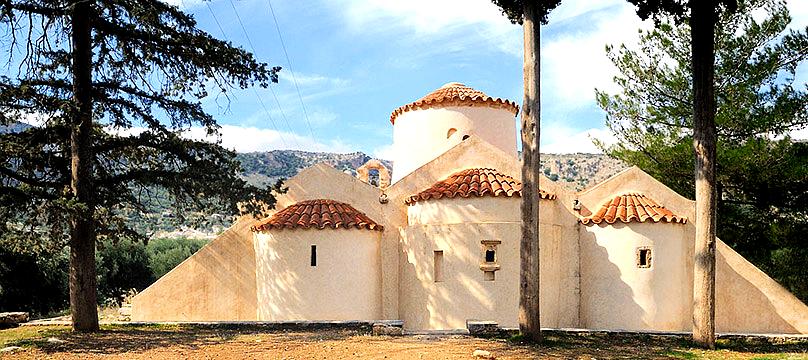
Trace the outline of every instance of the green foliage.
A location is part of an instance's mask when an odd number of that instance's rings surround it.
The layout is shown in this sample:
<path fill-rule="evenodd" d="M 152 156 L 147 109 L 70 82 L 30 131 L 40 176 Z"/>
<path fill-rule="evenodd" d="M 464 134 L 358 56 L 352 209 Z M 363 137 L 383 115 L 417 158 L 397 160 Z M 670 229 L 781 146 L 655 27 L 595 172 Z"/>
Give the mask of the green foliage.
<path fill-rule="evenodd" d="M 717 99 L 716 123 L 717 127 L 718 236 L 802 299 L 808 302 L 808 285 L 804 263 L 808 258 L 806 238 L 808 231 L 808 143 L 792 141 L 789 132 L 808 127 L 808 93 L 805 87 L 794 84 L 795 70 L 808 56 L 808 31 L 785 31 L 790 19 L 785 3 L 778 0 L 751 0 L 739 2 L 738 12 L 722 14 L 716 33 L 716 66 L 715 83 Z M 600 143 L 601 148 L 610 155 L 641 168 L 679 193 L 691 198 L 694 194 L 692 132 L 692 102 L 690 69 L 689 30 L 686 24 L 676 24 L 673 19 L 663 19 L 655 29 L 641 32 L 638 49 L 606 47 L 609 56 L 621 73 L 614 79 L 622 90 L 615 95 L 596 90 L 597 102 L 607 113 L 607 125 L 618 140 L 616 145 L 607 147 Z M 751 15 L 754 10 L 763 10 L 768 16 L 758 23 Z"/>
<path fill-rule="evenodd" d="M 120 303 L 130 289 L 142 290 L 155 281 L 156 279 L 150 267 L 150 257 L 142 243 L 127 240 L 112 244 L 103 244 L 96 255 L 96 263 L 99 299 L 106 299 L 110 302 Z"/>
<path fill-rule="evenodd" d="M 681 21 L 685 18 L 693 0 L 626 0 L 637 7 L 636 11 L 639 17 L 644 20 L 651 18 L 658 22 L 667 17 L 671 20 Z M 724 9 L 729 10 L 729 12 L 733 12 L 737 10 L 738 4 L 738 0 L 696 0 L 699 1 L 712 1 L 719 12 Z"/>
<path fill-rule="evenodd" d="M 492 0 L 494 4 L 498 6 L 502 11 L 502 12 L 513 24 L 522 24 L 523 18 L 524 5 L 525 1 L 531 1 L 535 3 L 537 7 L 539 20 L 542 24 L 546 24 L 549 13 L 560 4 L 561 0 Z"/>
<path fill-rule="evenodd" d="M 199 239 L 171 238 L 161 238 L 149 241 L 148 245 L 128 240 L 115 243 L 102 243 L 96 256 L 98 292 L 98 297 L 101 302 L 111 304 L 119 304 L 131 289 L 141 291 L 207 244 L 209 240 Z M 0 243 L 0 311 L 29 311 L 36 317 L 45 316 L 66 309 L 68 305 L 68 289 L 67 285 L 68 269 L 68 252 L 66 248 L 57 251 L 34 253 L 23 249 L 17 250 L 7 244 Z"/>
<path fill-rule="evenodd" d="M 0 75 L 0 126 L 7 126 L 33 116 L 43 121 L 41 125 L 0 133 L 0 219 L 0 238 L 61 248 L 67 243 L 70 218 L 91 216 L 98 240 L 146 239 L 146 235 L 128 220 L 132 214 L 146 214 L 157 203 L 170 207 L 179 219 L 190 213 L 212 214 L 216 213 L 261 212 L 263 204 L 274 206 L 273 188 L 250 185 L 239 176 L 240 166 L 235 153 L 217 144 L 191 139 L 183 135 L 192 127 L 202 128 L 209 136 L 218 136 L 219 127 L 214 118 L 203 110 L 200 102 L 212 92 L 226 101 L 229 89 L 264 86 L 277 81 L 278 68 L 259 62 L 249 53 L 198 29 L 193 17 L 160 0 L 97 0 L 87 4 L 92 35 L 91 94 L 93 125 L 90 148 L 85 154 L 92 168 L 90 178 L 84 180 L 93 186 L 93 204 L 76 203 L 71 190 L 71 127 L 76 116 L 76 96 L 73 85 L 70 20 L 76 4 L 65 1 L 20 0 L 0 2 L 0 24 L 5 35 L 0 44 L 8 56 L 7 74 Z"/>
<path fill-rule="evenodd" d="M 68 256 L 67 251 L 60 250 L 56 251 L 35 253 L 18 250 L 0 243 L 0 312 L 13 311 L 30 311 L 34 317 L 65 309 L 68 304 L 67 270 Z"/>
<path fill-rule="evenodd" d="M 160 278 L 187 258 L 192 255 L 208 243 L 208 240 L 200 239 L 170 238 L 151 239 L 146 247 L 146 251 L 148 255 L 148 264 L 152 274 L 156 278 Z"/>

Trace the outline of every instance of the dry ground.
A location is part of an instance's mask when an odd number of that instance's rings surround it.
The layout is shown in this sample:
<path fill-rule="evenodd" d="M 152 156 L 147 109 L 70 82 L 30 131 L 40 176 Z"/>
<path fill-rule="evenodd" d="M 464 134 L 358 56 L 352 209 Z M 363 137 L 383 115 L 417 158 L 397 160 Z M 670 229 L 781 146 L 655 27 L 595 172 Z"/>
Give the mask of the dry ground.
<path fill-rule="evenodd" d="M 70 332 L 68 328 L 55 326 L 38 326 L 0 330 L 0 347 L 21 346 L 17 351 L 0 353 L 0 358 L 29 359 L 85 359 L 89 358 L 120 359 L 354 359 L 470 359 L 474 350 L 479 349 L 490 351 L 499 359 L 567 358 L 586 359 L 622 358 L 627 359 L 692 358 L 725 359 L 808 359 L 808 340 L 780 342 L 776 345 L 769 342 L 747 342 L 720 340 L 721 349 L 714 351 L 694 350 L 684 338 L 643 335 L 620 335 L 598 334 L 580 335 L 560 333 L 548 333 L 546 342 L 540 346 L 522 344 L 512 339 L 481 339 L 464 336 L 434 336 L 416 335 L 397 337 L 372 336 L 348 331 L 326 331 L 295 333 L 203 329 L 176 326 L 104 327 L 103 331 L 93 334 L 79 334 Z"/>

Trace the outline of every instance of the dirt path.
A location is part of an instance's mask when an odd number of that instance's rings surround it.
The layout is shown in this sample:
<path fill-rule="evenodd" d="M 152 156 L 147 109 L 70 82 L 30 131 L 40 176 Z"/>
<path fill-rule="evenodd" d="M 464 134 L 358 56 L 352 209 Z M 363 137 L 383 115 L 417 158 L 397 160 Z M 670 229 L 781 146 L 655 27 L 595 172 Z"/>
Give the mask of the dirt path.
<path fill-rule="evenodd" d="M 456 336 L 422 336 L 388 337 L 373 336 L 344 332 L 304 333 L 260 333 L 240 334 L 229 331 L 208 331 L 185 332 L 167 331 L 108 331 L 92 335 L 66 334 L 57 338 L 67 342 L 58 344 L 39 341 L 33 346 L 6 356 L 10 358 L 29 359 L 85 359 L 89 358 L 122 359 L 331 359 L 470 359 L 474 350 L 481 349 L 494 353 L 498 359 L 531 359 L 538 355 L 528 346 L 515 346 L 504 340 L 487 340 Z"/>
<path fill-rule="evenodd" d="M 503 339 L 483 339 L 461 336 L 410 335 L 397 337 L 371 336 L 351 331 L 283 332 L 268 333 L 255 331 L 202 329 L 157 326 L 133 328 L 109 328 L 94 334 L 71 333 L 67 327 L 29 327 L 0 331 L 0 347 L 12 345 L 23 347 L 13 352 L 0 353 L 0 358 L 27 359 L 314 359 L 473 359 L 472 353 L 478 349 L 488 351 L 499 359 L 525 359 L 548 358 L 581 359 L 646 359 L 679 358 L 736 359 L 767 358 L 808 359 L 808 342 L 789 344 L 724 344 L 724 350 L 704 351 L 690 348 L 688 343 L 681 338 L 664 337 L 648 335 L 620 336 L 593 334 L 584 336 L 567 334 L 548 335 L 541 346 L 519 344 Z"/>

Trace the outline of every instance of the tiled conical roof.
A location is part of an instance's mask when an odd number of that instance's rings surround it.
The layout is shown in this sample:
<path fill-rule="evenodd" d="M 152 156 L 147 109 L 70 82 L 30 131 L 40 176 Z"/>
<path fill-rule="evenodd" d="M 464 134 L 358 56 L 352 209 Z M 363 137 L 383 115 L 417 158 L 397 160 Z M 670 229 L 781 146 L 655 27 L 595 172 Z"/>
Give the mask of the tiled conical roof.
<path fill-rule="evenodd" d="M 318 199 L 298 202 L 283 209 L 266 219 L 261 220 L 251 227 L 253 231 L 260 231 L 278 229 L 305 228 L 325 229 L 350 228 L 374 230 L 382 231 L 383 227 L 349 204 L 327 199 Z"/>
<path fill-rule="evenodd" d="M 423 109 L 441 106 L 457 106 L 461 105 L 474 106 L 480 106 L 480 105 L 498 108 L 503 108 L 513 112 L 515 116 L 520 108 L 513 102 L 509 100 L 500 98 L 493 98 L 478 90 L 468 87 L 462 83 L 452 82 L 445 85 L 418 100 L 406 105 L 400 107 L 393 111 L 390 118 L 391 123 L 395 124 L 395 119 L 404 112 L 416 109 Z"/>
<path fill-rule="evenodd" d="M 420 201 L 431 199 L 462 197 L 503 196 L 509 197 L 516 196 L 521 196 L 522 183 L 507 175 L 498 172 L 494 169 L 488 168 L 472 168 L 458 172 L 443 180 L 436 183 L 429 188 L 416 194 L 411 196 L 405 201 L 408 206 Z M 540 199 L 556 199 L 555 195 L 540 190 Z"/>
<path fill-rule="evenodd" d="M 660 222 L 677 223 L 686 224 L 687 218 L 675 214 L 663 206 L 643 194 L 635 193 L 629 193 L 616 196 L 610 200 L 606 201 L 596 213 L 589 217 L 582 218 L 581 221 L 584 224 L 592 223 L 597 224 L 604 222 L 611 224 L 620 221 L 624 223 L 635 222 L 644 222 L 648 221 L 656 223 Z"/>

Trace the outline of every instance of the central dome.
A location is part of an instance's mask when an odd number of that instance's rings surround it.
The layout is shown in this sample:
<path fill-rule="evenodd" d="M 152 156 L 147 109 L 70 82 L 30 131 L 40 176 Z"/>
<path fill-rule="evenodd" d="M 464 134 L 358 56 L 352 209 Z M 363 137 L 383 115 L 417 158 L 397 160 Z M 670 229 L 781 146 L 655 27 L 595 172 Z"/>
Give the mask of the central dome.
<path fill-rule="evenodd" d="M 496 108 L 504 108 L 516 115 L 519 109 L 515 103 L 509 100 L 500 98 L 494 98 L 480 91 L 467 86 L 459 82 L 449 82 L 425 96 L 409 104 L 400 107 L 393 111 L 390 118 L 391 123 L 395 124 L 395 119 L 401 114 L 405 112 L 417 109 L 423 109 L 446 106 L 477 106 L 481 105 Z"/>

